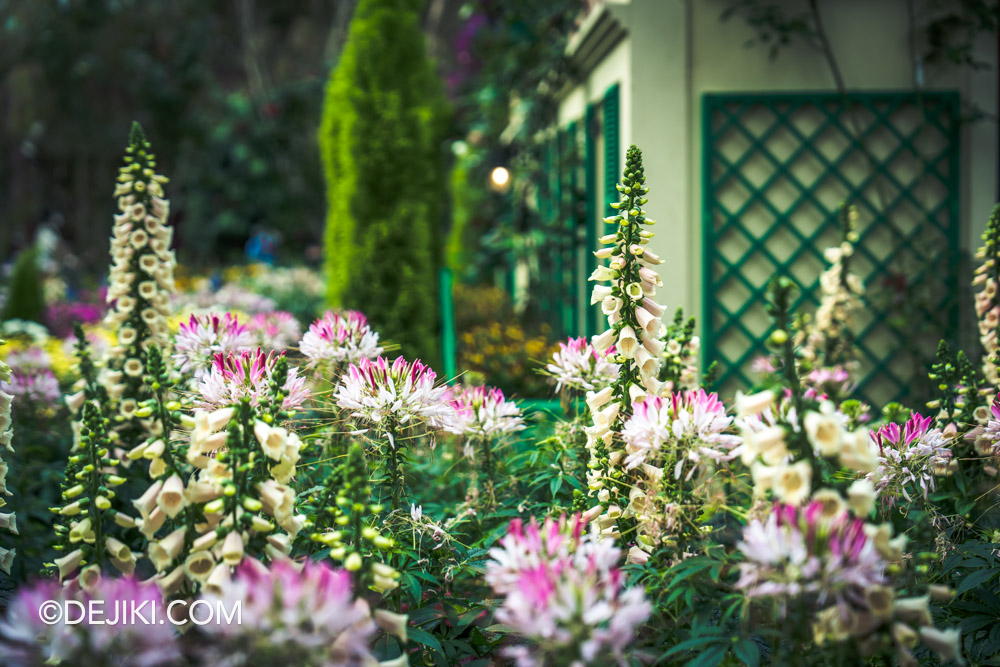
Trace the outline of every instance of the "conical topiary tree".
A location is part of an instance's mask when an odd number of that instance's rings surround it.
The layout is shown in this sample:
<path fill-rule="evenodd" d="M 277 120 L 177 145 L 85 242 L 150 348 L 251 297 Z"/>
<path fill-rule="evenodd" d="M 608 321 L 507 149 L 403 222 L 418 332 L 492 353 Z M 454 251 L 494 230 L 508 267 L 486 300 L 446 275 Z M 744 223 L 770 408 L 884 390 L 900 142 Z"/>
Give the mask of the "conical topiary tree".
<path fill-rule="evenodd" d="M 444 177 L 442 145 L 445 104 L 440 84 L 428 57 L 417 14 L 423 0 L 360 0 L 342 56 L 329 81 L 319 135 L 321 154 L 328 186 L 328 207 L 325 241 L 329 304 L 363 311 L 386 339 L 400 344 L 405 355 L 432 362 L 436 359 L 437 297 L 436 285 Z"/>

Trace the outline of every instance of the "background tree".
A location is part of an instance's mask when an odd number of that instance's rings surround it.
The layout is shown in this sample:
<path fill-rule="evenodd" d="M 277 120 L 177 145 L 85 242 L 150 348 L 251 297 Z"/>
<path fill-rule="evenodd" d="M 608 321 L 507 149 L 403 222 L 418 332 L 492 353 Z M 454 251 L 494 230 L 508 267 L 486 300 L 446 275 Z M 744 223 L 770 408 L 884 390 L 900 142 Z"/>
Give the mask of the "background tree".
<path fill-rule="evenodd" d="M 388 340 L 399 343 L 407 356 L 418 356 L 433 363 L 437 356 L 437 268 L 440 264 L 441 226 L 445 160 L 442 144 L 446 107 L 440 83 L 429 58 L 418 15 L 422 0 L 360 0 L 339 63 L 330 77 L 319 136 L 322 160 L 327 182 L 327 218 L 325 239 L 329 303 L 363 311 Z"/>

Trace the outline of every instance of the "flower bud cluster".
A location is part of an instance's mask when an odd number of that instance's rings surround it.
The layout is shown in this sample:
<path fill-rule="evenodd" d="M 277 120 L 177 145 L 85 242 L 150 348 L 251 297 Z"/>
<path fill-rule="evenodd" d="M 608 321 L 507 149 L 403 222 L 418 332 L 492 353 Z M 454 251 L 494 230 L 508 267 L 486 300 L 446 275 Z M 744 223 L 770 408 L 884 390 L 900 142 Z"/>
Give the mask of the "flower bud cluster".
<path fill-rule="evenodd" d="M 13 396 L 0 388 L 0 444 L 9 452 L 13 452 L 12 441 L 13 436 L 12 411 Z M 8 465 L 0 456 L 0 508 L 6 506 L 5 496 L 11 495 L 6 486 L 6 477 L 8 473 Z M 0 569 L 9 574 L 15 555 L 15 550 L 0 546 Z M 16 535 L 18 534 L 16 522 L 16 512 L 0 513 L 0 527 Z M 10 382 L 11 377 L 11 367 L 0 359 L 0 383 Z M 4 345 L 7 341 L 0 340 L 0 346 Z"/>
<path fill-rule="evenodd" d="M 173 230 L 167 223 L 169 208 L 162 186 L 168 180 L 155 172 L 156 160 L 140 126 L 135 123 L 114 193 L 120 213 L 115 216 L 111 245 L 112 260 L 107 298 L 111 306 L 104 323 L 117 332 L 117 344 L 108 350 L 104 382 L 112 399 L 120 404 L 117 429 L 127 441 L 137 439 L 142 426 L 133 422 L 135 403 L 147 397 L 142 379 L 148 349 L 152 343 L 164 348 L 169 342 L 168 318 L 174 286 L 174 268 L 176 263 L 173 251 L 169 250 Z"/>
<path fill-rule="evenodd" d="M 329 557 L 350 572 L 355 580 L 381 593 L 386 593 L 398 587 L 399 572 L 383 562 L 379 554 L 389 552 L 395 545 L 395 540 L 382 534 L 378 518 L 384 507 L 371 502 L 372 491 L 362 445 L 355 441 L 349 447 L 346 461 L 327 477 L 322 492 L 309 499 L 314 505 L 305 526 L 311 531 L 310 539 L 315 545 L 327 547 Z"/>
<path fill-rule="evenodd" d="M 985 352 L 983 359 L 983 373 L 989 386 L 994 389 L 1000 384 L 1000 373 L 997 368 L 1000 364 L 1000 353 L 998 353 L 998 334 L 1000 328 L 1000 257 L 1000 203 L 993 210 L 983 235 L 983 245 L 975 256 L 984 262 L 976 268 L 973 285 L 981 287 L 975 296 L 975 308 L 979 323 L 980 340 Z"/>
<path fill-rule="evenodd" d="M 97 376 L 97 369 L 90 356 L 89 343 L 77 325 L 77 354 L 83 388 L 74 402 L 79 405 L 73 425 L 74 438 L 61 487 L 62 504 L 49 509 L 57 515 L 54 527 L 56 538 L 53 549 L 62 555 L 46 566 L 49 570 L 57 573 L 61 580 L 77 575 L 81 586 L 89 589 L 98 584 L 108 562 L 123 574 L 132 574 L 137 557 L 120 538 L 124 530 L 135 527 L 136 523 L 132 517 L 114 508 L 117 503 L 116 489 L 127 481 L 120 473 L 120 461 L 109 454 L 113 435 L 108 432 L 111 421 L 104 413 L 107 395 Z"/>
<path fill-rule="evenodd" d="M 599 303 L 608 320 L 610 329 L 592 339 L 593 348 L 601 354 L 614 345 L 616 352 L 614 361 L 621 364 L 618 377 L 610 389 L 587 394 L 587 402 L 593 416 L 593 425 L 587 429 L 590 456 L 588 486 L 592 492 L 604 489 L 613 467 L 608 454 L 623 421 L 631 410 L 633 403 L 643 400 L 648 393 L 658 394 L 662 386 L 658 378 L 664 351 L 662 315 L 665 307 L 652 300 L 662 281 L 653 268 L 664 261 L 645 247 L 653 233 L 644 227 L 654 224 L 642 207 L 647 203 L 644 169 L 640 150 L 634 146 L 628 149 L 622 183 L 616 187 L 621 194 L 621 200 L 610 204 L 619 213 L 605 218 L 605 222 L 616 227 L 615 232 L 600 238 L 607 247 L 594 253 L 600 259 L 609 259 L 608 264 L 599 266 L 588 279 L 610 285 L 595 285 L 590 303 Z M 608 490 L 616 494 L 617 488 Z"/>

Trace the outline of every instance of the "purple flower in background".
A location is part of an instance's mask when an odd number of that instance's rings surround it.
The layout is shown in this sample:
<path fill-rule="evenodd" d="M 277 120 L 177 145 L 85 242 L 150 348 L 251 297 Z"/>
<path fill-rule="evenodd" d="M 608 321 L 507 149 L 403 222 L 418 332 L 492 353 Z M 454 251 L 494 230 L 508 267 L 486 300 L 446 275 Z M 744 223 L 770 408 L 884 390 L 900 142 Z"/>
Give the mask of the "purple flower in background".
<path fill-rule="evenodd" d="M 335 393 L 335 400 L 340 407 L 351 412 L 352 416 L 376 426 L 385 425 L 391 422 L 401 425 L 419 425 L 424 424 L 433 429 L 447 427 L 452 408 L 448 403 L 448 389 L 444 386 L 436 386 L 436 373 L 419 360 L 408 362 L 401 356 L 390 363 L 384 356 L 373 361 L 363 357 L 357 365 L 351 363 Z"/>
<path fill-rule="evenodd" d="M 602 539 L 597 529 L 587 532 L 584 518 L 578 515 L 571 518 L 547 519 L 540 527 L 534 517 L 527 526 L 519 518 L 512 521 L 504 538 L 490 550 L 491 561 L 487 564 L 486 581 L 497 593 L 506 597 L 496 613 L 497 620 L 538 643 L 538 648 L 516 647 L 503 652 L 521 667 L 548 664 L 547 657 L 576 658 L 574 664 L 608 665 L 613 659 L 622 664 L 623 650 L 634 638 L 637 627 L 649 617 L 651 609 L 641 587 L 626 588 L 624 576 L 618 566 L 621 552 L 611 539 Z"/>
<path fill-rule="evenodd" d="M 754 520 L 745 527 L 742 540 L 737 546 L 746 559 L 739 565 L 740 577 L 736 585 L 751 597 L 777 597 L 784 603 L 800 596 L 808 596 L 815 608 L 833 606 L 849 609 L 870 609 L 871 603 L 867 593 L 884 584 L 886 563 L 879 554 L 874 541 L 867 534 L 864 522 L 845 511 L 832 516 L 825 516 L 823 502 L 815 501 L 804 507 L 777 503 L 765 522 Z"/>
<path fill-rule="evenodd" d="M 224 609 L 231 609 L 237 603 L 241 603 L 242 615 L 239 623 L 212 623 L 201 627 L 201 631 L 211 639 L 219 642 L 220 658 L 242 657 L 236 664 L 268 664 L 264 657 L 280 658 L 285 664 L 336 665 L 375 664 L 368 645 L 376 627 L 364 598 L 354 599 L 350 575 L 347 571 L 335 569 L 324 562 L 307 562 L 300 567 L 287 560 L 273 561 L 268 568 L 253 559 L 245 559 L 237 569 L 235 577 L 224 584 L 218 593 L 207 596 L 209 603 L 221 602 Z"/>
<path fill-rule="evenodd" d="M 300 351 L 313 363 L 328 361 L 357 364 L 363 359 L 374 359 L 382 353 L 383 348 L 379 346 L 379 334 L 371 329 L 363 313 L 356 311 L 345 311 L 340 313 L 328 312 L 312 323 L 299 344 Z"/>
<path fill-rule="evenodd" d="M 54 405 L 61 399 L 61 392 L 58 381 L 52 371 L 48 369 L 30 369 L 27 373 L 13 367 L 10 382 L 0 382 L 0 391 L 4 391 L 15 398 L 15 409 L 33 407 L 39 404 L 46 405 Z"/>
<path fill-rule="evenodd" d="M 450 404 L 455 411 L 448 430 L 460 435 L 472 437 L 491 438 L 523 430 L 526 427 L 519 408 L 515 402 L 506 399 L 502 391 L 497 388 L 479 387 L 453 390 Z"/>
<path fill-rule="evenodd" d="M 284 311 L 271 311 L 254 315 L 249 321 L 247 326 L 257 345 L 266 350 L 283 351 L 292 346 L 298 341 L 301 334 L 301 328 L 298 321 L 291 313 Z"/>
<path fill-rule="evenodd" d="M 547 374 L 556 380 L 556 391 L 566 389 L 581 392 L 599 390 L 613 383 L 619 373 L 619 366 L 611 361 L 617 353 L 613 345 L 603 352 L 597 351 L 583 336 L 558 343 L 559 350 L 554 353 L 551 361 L 546 367 Z"/>
<path fill-rule="evenodd" d="M 57 302 L 48 305 L 45 314 L 45 323 L 53 336 L 64 338 L 73 335 L 73 327 L 75 323 L 88 324 L 99 321 L 104 317 L 105 309 L 102 304 L 89 303 L 81 301 Z"/>
<path fill-rule="evenodd" d="M 154 667 L 177 664 L 181 657 L 173 626 L 166 622 L 166 611 L 160 591 L 156 584 L 125 578 L 102 578 L 86 592 L 75 585 L 65 587 L 53 580 L 43 580 L 21 588 L 8 608 L 5 619 L 0 622 L 0 663 L 13 667 L 53 664 L 79 665 L 98 664 L 114 664 L 120 667 Z M 66 623 L 67 618 L 75 621 L 88 607 L 101 610 L 100 614 L 85 614 L 79 623 Z M 51 621 L 56 610 L 63 615 L 56 623 L 47 623 L 42 616 Z M 92 605 L 91 601 L 100 601 L 101 605 Z"/>
<path fill-rule="evenodd" d="M 10 353 L 5 360 L 11 368 L 10 380 L 0 382 L 0 390 L 13 397 L 15 410 L 34 410 L 39 407 L 55 405 L 61 399 L 61 392 L 58 382 L 51 368 L 51 357 L 43 349 L 32 347 Z"/>

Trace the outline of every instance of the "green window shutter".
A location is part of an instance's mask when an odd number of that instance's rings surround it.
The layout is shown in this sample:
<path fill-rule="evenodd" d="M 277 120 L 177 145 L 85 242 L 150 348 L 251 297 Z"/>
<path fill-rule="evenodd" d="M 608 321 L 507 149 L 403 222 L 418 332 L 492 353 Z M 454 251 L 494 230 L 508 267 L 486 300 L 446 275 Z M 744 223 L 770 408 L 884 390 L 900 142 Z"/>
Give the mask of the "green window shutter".
<path fill-rule="evenodd" d="M 604 154 L 604 173 L 605 215 L 612 215 L 614 211 L 609 204 L 620 199 L 616 187 L 620 177 L 620 166 L 619 162 L 620 148 L 620 105 L 619 84 L 615 84 L 607 90 L 602 103 L 603 111 Z"/>
<path fill-rule="evenodd" d="M 586 274 L 584 281 L 593 273 L 597 265 L 597 258 L 592 254 L 597 245 L 597 224 L 596 160 L 595 131 L 596 114 L 594 105 L 588 105 L 585 116 L 585 178 L 586 200 L 585 210 L 586 236 L 586 245 L 584 249 Z M 585 335 L 589 337 L 597 333 L 597 328 L 602 325 L 599 321 L 600 311 L 588 306 L 589 299 L 582 300 L 585 305 Z"/>
<path fill-rule="evenodd" d="M 560 181 L 560 208 L 564 230 L 560 253 L 562 274 L 568 288 L 561 310 L 562 316 L 562 329 L 564 336 L 575 335 L 577 327 L 578 283 L 576 256 L 576 221 L 574 195 L 576 188 L 576 140 L 577 124 L 573 121 L 561 135 L 561 154 L 563 158 Z"/>

